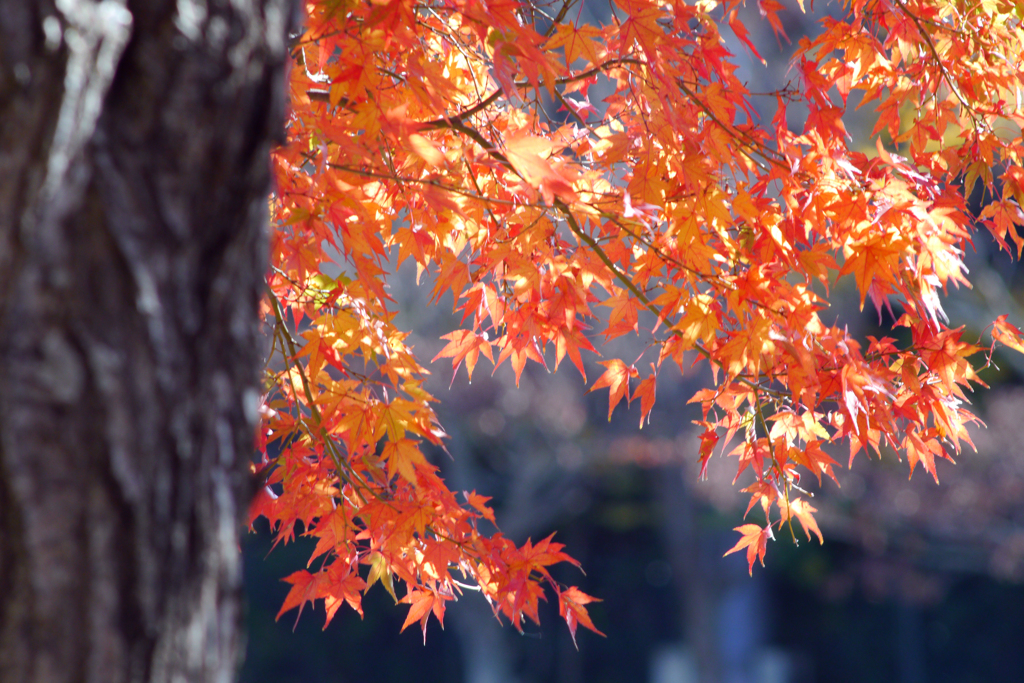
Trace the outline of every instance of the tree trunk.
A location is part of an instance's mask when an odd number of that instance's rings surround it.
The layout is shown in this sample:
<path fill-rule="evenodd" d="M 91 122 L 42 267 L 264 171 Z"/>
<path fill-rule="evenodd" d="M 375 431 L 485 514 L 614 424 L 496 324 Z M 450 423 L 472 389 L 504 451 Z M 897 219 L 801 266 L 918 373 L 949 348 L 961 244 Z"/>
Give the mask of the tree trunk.
<path fill-rule="evenodd" d="M 718 625 L 715 604 L 721 591 L 716 572 L 720 567 L 709 565 L 709 560 L 718 561 L 717 557 L 709 557 L 705 547 L 706 541 L 700 532 L 691 480 L 695 469 L 691 466 L 669 466 L 655 471 L 655 491 L 663 510 L 663 532 L 675 582 L 683 605 L 683 627 L 684 639 L 691 651 L 700 683 L 719 683 L 723 680 L 721 659 L 715 636 Z"/>
<path fill-rule="evenodd" d="M 288 0 L 0 0 L 0 682 L 232 681 L 242 652 L 239 537 L 249 488 L 246 471 L 258 401 L 258 301 L 264 272 L 269 143 L 281 128 Z"/>

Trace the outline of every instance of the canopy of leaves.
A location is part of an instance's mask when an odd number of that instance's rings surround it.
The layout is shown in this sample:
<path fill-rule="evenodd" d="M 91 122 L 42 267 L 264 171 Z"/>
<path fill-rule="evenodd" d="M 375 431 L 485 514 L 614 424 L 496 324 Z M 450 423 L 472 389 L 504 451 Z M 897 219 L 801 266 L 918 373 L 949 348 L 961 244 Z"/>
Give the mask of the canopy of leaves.
<path fill-rule="evenodd" d="M 1024 41 L 1020 6 L 1009 0 L 849 0 L 822 21 L 817 37 L 801 40 L 791 65 L 798 84 L 774 93 L 750 93 L 720 32 L 726 27 L 757 55 L 733 2 L 617 0 L 605 25 L 583 25 L 576 2 L 312 0 L 304 33 L 294 41 L 287 145 L 274 152 L 272 263 L 265 312 L 273 337 L 260 441 L 267 486 L 252 507 L 288 543 L 298 528 L 318 541 L 308 568 L 295 573 L 282 612 L 324 598 L 329 622 L 343 603 L 361 611 L 361 595 L 376 582 L 410 607 L 406 625 L 444 619 L 446 603 L 471 587 L 520 630 L 524 618 L 535 619 L 547 583 L 573 635 L 579 623 L 595 631 L 585 606 L 594 598 L 552 579 L 548 566 L 573 560 L 550 538 L 520 546 L 478 524 L 495 521 L 483 495 L 450 492 L 421 450 L 445 439 L 423 385 L 425 369 L 395 322 L 387 275 L 411 258 L 436 301 L 450 292 L 463 321 L 439 355 L 473 376 L 482 357 L 519 375 L 529 360 L 556 370 L 566 359 L 584 374 L 583 352 L 597 354 L 593 340 L 641 334 L 647 349 L 636 359 L 606 358 L 592 389 L 609 389 L 609 416 L 623 400 L 641 402 L 641 427 L 655 402 L 658 374 L 707 362 L 715 382 L 692 398 L 702 406 L 701 460 L 739 436 L 737 475 L 751 468 L 756 482 L 747 489 L 766 522 L 738 527 L 750 564 L 763 559 L 772 530 L 797 519 L 808 538 L 821 534 L 798 484 L 801 471 L 836 479 L 835 445 L 856 453 L 893 451 L 936 477 L 935 459 L 958 454 L 973 416 L 962 406 L 985 350 L 948 325 L 939 297 L 949 286 L 969 285 L 961 258 L 979 224 L 1020 256 L 1024 183 L 1021 100 Z M 847 277 L 876 306 L 899 305 L 903 343 L 888 337 L 857 341 L 826 315 L 830 289 Z M 842 121 L 855 91 L 861 104 L 878 110 L 871 156 L 852 146 Z M 979 181 L 994 197 L 976 222 L 963 198 Z M 1001 317 L 992 336 L 1006 346 L 1024 350 L 1019 331 Z M 786 41 L 775 0 L 758 0 L 760 15 Z M 338 254 L 345 273 L 335 279 L 321 273 L 328 253 Z M 777 113 L 763 122 L 751 102 L 768 97 Z M 596 82 L 612 94 L 590 100 Z M 394 578 L 406 583 L 404 598 L 395 595 Z"/>

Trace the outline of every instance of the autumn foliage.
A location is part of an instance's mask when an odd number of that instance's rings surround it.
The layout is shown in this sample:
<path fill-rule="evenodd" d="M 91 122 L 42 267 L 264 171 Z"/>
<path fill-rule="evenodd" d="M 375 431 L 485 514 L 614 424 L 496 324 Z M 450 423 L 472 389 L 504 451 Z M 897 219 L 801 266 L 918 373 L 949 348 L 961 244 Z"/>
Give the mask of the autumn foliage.
<path fill-rule="evenodd" d="M 656 400 L 657 377 L 707 363 L 715 381 L 692 398 L 702 407 L 700 461 L 725 448 L 741 474 L 752 469 L 748 523 L 737 528 L 751 568 L 783 526 L 822 538 L 799 476 L 838 478 L 840 451 L 902 457 L 936 477 L 935 458 L 953 458 L 969 440 L 966 396 L 992 349 L 948 324 L 940 299 L 949 286 L 970 286 L 962 258 L 979 228 L 1019 257 L 1024 189 L 1021 98 L 1024 39 L 1020 6 L 1008 0 L 851 0 L 821 19 L 817 37 L 801 40 L 791 61 L 792 85 L 774 93 L 751 93 L 722 38 L 729 31 L 759 60 L 737 2 L 617 0 L 605 25 L 584 24 L 578 2 L 317 0 L 308 2 L 305 32 L 294 41 L 287 145 L 273 153 L 272 259 L 265 313 L 273 337 L 261 434 L 265 487 L 251 513 L 267 517 L 280 543 L 304 532 L 318 541 L 307 568 L 292 574 L 283 612 L 324 598 L 329 622 L 343 603 L 361 612 L 361 595 L 377 582 L 409 609 L 406 625 L 444 619 L 446 604 L 468 589 L 477 590 L 516 627 L 535 619 L 547 586 L 574 636 L 578 624 L 596 631 L 585 606 L 594 599 L 551 578 L 551 564 L 574 561 L 550 538 L 519 546 L 491 529 L 495 519 L 482 494 L 450 492 L 424 454 L 425 445 L 443 446 L 445 435 L 423 387 L 425 368 L 395 323 L 387 276 L 410 258 L 436 301 L 451 292 L 462 320 L 439 355 L 473 376 L 482 357 L 519 375 L 530 360 L 555 371 L 567 360 L 580 374 L 602 341 L 635 334 L 646 346 L 639 358 L 604 358 L 590 390 L 608 389 L 609 418 L 621 401 L 639 401 L 641 427 Z M 898 312 L 894 336 L 855 340 L 829 310 L 829 292 L 844 278 L 853 281 L 862 302 Z M 849 139 L 843 119 L 855 102 L 879 113 L 871 141 Z M 813 9 L 757 0 L 760 17 L 785 44 L 783 13 Z M 994 340 L 1022 351 L 1021 333 L 1002 316 L 990 331 Z M 964 197 L 979 182 L 993 198 L 973 217 Z M 344 273 L 335 279 L 321 273 L 327 246 L 340 255 Z M 772 120 L 760 118 L 753 101 L 766 99 Z"/>

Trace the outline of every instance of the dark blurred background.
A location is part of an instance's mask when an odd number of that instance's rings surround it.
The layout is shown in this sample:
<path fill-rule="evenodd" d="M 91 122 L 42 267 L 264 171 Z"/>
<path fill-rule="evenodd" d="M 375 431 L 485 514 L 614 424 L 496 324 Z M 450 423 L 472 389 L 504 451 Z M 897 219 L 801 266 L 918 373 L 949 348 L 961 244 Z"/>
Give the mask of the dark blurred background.
<path fill-rule="evenodd" d="M 685 401 L 710 380 L 704 366 L 684 376 L 665 364 L 649 425 L 638 431 L 639 411 L 620 408 L 608 423 L 606 390 L 586 396 L 584 381 L 568 363 L 555 375 L 530 366 L 517 390 L 507 364 L 490 377 L 482 364 L 469 385 L 463 370 L 453 383 L 448 359 L 432 364 L 432 387 L 452 458 L 439 451 L 431 455 L 451 488 L 491 495 L 500 529 L 519 543 L 554 532 L 587 572 L 557 566 L 554 577 L 605 600 L 589 607 L 606 640 L 581 629 L 577 652 L 553 605 L 541 610 L 542 625 L 529 624 L 524 635 L 496 620 L 481 597 L 468 592 L 447 614 L 444 631 L 431 619 L 425 646 L 418 627 L 398 633 L 408 607 L 395 605 L 383 588 L 373 587 L 364 603 L 365 619 L 345 607 L 325 631 L 323 604 L 273 620 L 289 587 L 279 579 L 304 566 L 313 546 L 303 541 L 273 550 L 265 525 L 243 545 L 249 601 L 249 642 L 242 683 L 342 682 L 409 683 L 600 683 L 618 681 L 661 683 L 786 683 L 836 682 L 960 683 L 1024 681 L 1024 357 L 998 353 L 981 376 L 991 387 L 972 396 L 973 408 L 989 427 L 972 431 L 978 451 L 964 451 L 957 464 L 938 462 L 940 485 L 920 469 L 908 480 L 908 467 L 890 452 L 880 461 L 859 455 L 847 472 L 847 453 L 831 453 L 845 467 L 838 475 L 843 488 L 805 476 L 825 539 L 823 547 L 797 533 L 798 547 L 785 529 L 769 545 L 765 568 L 756 565 L 750 578 L 743 553 L 721 557 L 736 542 L 747 498 L 732 481 L 737 463 L 715 455 L 706 481 L 698 481 L 696 433 L 691 423 L 700 411 Z M 1024 327 L 1022 271 L 980 231 L 966 260 L 975 289 L 955 291 L 944 303 L 953 325 L 967 325 L 967 339 L 982 337 L 984 328 L 1001 312 Z M 432 308 L 407 267 L 390 283 L 401 312 L 397 324 L 415 332 L 411 340 L 424 362 L 444 346 L 437 338 L 457 326 L 449 299 Z M 786 86 L 790 46 L 779 45 L 751 7 L 744 19 L 768 65 L 766 69 L 735 46 L 747 79 L 763 91 Z M 859 309 L 856 290 L 848 282 L 832 291 L 830 316 L 845 320 L 859 338 L 888 331 L 891 314 Z M 603 355 L 633 360 L 646 343 L 641 319 L 641 335 L 599 348 Z M 875 147 L 866 137 L 873 113 L 863 111 L 846 125 L 865 152 Z M 795 43 L 815 18 L 791 12 L 785 28 Z M 586 3 L 583 19 L 602 19 L 595 3 Z M 774 114 L 771 97 L 763 99 L 765 121 Z M 976 193 L 971 208 L 979 211 L 985 197 Z M 591 383 L 602 369 L 588 366 Z"/>

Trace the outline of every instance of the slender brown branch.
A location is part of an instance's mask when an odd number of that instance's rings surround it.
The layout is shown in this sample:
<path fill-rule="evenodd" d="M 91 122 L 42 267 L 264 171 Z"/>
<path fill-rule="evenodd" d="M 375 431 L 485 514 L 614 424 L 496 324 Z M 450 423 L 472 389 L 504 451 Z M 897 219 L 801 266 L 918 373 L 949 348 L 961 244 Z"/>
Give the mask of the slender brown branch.
<path fill-rule="evenodd" d="M 334 462 L 338 477 L 350 485 L 364 505 L 368 502 L 360 490 L 360 486 L 365 489 L 375 498 L 380 500 L 380 496 L 351 468 L 342 456 L 333 440 L 327 432 L 323 424 L 323 418 L 313 398 L 308 378 L 302 368 L 288 359 L 297 357 L 296 342 L 285 324 L 283 308 L 275 293 L 268 286 L 266 290 L 274 312 L 278 328 L 281 332 L 284 343 L 288 346 L 288 355 L 285 360 L 289 364 L 296 368 L 300 377 L 300 382 L 311 413 L 316 424 L 316 430 L 306 428 L 311 432 L 320 432 L 324 443 Z M 352 478 L 358 479 L 358 486 Z M 300 422 L 304 421 L 300 416 Z"/>
<path fill-rule="evenodd" d="M 784 162 L 781 155 L 777 152 L 767 147 L 747 133 L 726 124 L 703 102 L 699 98 L 696 93 L 683 83 L 677 80 L 677 85 L 684 94 L 695 104 L 716 124 L 732 136 L 746 139 L 750 147 L 758 151 L 761 156 L 768 162 L 781 168 L 790 168 Z M 741 146 L 737 148 L 753 162 L 765 170 L 761 163 L 748 153 Z"/>
<path fill-rule="evenodd" d="M 487 197 L 475 194 L 431 179 L 407 177 L 403 176 L 384 174 L 339 164 L 329 163 L 329 168 L 372 178 L 392 181 L 396 183 L 413 183 L 431 186 L 455 194 L 486 203 L 498 204 L 518 207 L 527 206 L 542 209 L 552 208 L 542 204 L 531 204 L 521 201 L 513 201 Z"/>
<path fill-rule="evenodd" d="M 976 132 L 987 127 L 977 117 L 977 113 L 964 96 L 945 66 L 930 36 L 925 30 L 920 18 L 908 9 L 902 0 L 894 0 L 896 4 L 904 15 L 908 17 L 916 26 L 919 34 L 925 43 L 936 62 L 942 76 L 969 116 L 974 126 Z"/>
<path fill-rule="evenodd" d="M 434 129 L 450 127 L 452 122 L 461 122 L 485 109 L 502 97 L 505 93 L 501 87 L 493 92 L 475 105 L 454 115 L 420 122 L 420 126 L 426 129 Z M 555 79 L 554 84 L 559 85 L 564 85 L 588 78 L 615 66 L 626 64 L 643 64 L 639 60 L 627 58 L 609 60 L 585 71 L 576 74 Z M 305 92 L 311 100 L 330 104 L 330 89 L 310 89 Z M 531 83 L 527 81 L 516 81 L 515 86 L 521 89 L 530 87 Z M 344 97 L 337 102 L 343 108 L 349 108 L 351 101 Z"/>
<path fill-rule="evenodd" d="M 562 5 L 559 12 L 552 20 L 551 26 L 547 29 L 543 35 L 546 37 L 550 37 L 553 33 L 555 29 L 562 21 L 565 17 L 569 9 L 575 4 L 575 0 L 565 0 Z"/>

